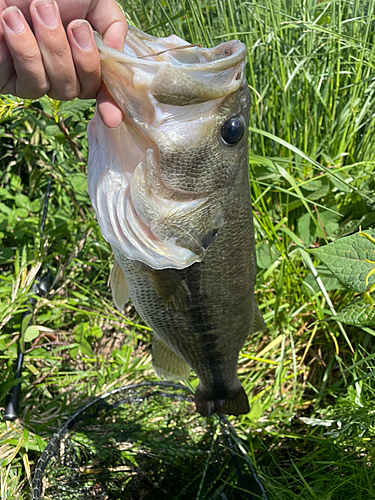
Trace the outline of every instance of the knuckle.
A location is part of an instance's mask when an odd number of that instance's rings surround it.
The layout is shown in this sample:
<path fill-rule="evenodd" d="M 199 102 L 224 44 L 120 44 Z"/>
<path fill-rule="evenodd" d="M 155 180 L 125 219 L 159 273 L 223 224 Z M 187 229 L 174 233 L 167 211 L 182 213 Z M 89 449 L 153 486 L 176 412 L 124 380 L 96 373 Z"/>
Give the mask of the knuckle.
<path fill-rule="evenodd" d="M 17 66 L 28 67 L 30 67 L 36 63 L 39 63 L 41 59 L 41 55 L 38 49 L 31 48 L 27 51 L 21 52 L 13 56 L 16 60 Z"/>
<path fill-rule="evenodd" d="M 61 45 L 54 45 L 56 46 L 51 46 L 49 50 L 50 52 L 50 56 L 53 60 L 57 61 L 59 60 L 63 62 L 67 61 L 71 59 L 71 54 L 69 46 Z"/>
<path fill-rule="evenodd" d="M 79 97 L 83 99 L 88 99 L 95 98 L 101 86 L 100 73 L 96 70 L 98 69 L 93 67 L 91 68 L 85 69 L 85 71 L 80 72 L 79 76 L 80 86 L 81 87 Z"/>
<path fill-rule="evenodd" d="M 92 91 L 89 91 L 85 89 L 86 90 L 82 90 L 78 96 L 79 98 L 84 100 L 91 99 L 95 98 L 97 94 L 98 93 L 91 90 Z"/>
<path fill-rule="evenodd" d="M 16 95 L 22 98 L 27 99 L 38 99 L 42 97 L 49 91 L 50 87 L 48 82 L 44 79 L 37 80 L 37 79 L 33 80 L 31 77 L 28 79 L 22 79 L 22 81 L 18 81 L 16 85 Z M 32 86 L 29 82 L 33 82 Z"/>
<path fill-rule="evenodd" d="M 69 85 L 66 86 L 65 91 L 65 99 L 63 100 L 70 100 L 75 98 L 78 97 L 79 93 L 79 88 L 78 88 L 76 83 Z"/>
<path fill-rule="evenodd" d="M 65 87 L 57 89 L 52 88 L 48 93 L 48 96 L 52 98 L 53 99 L 64 101 L 68 101 L 74 99 L 79 96 L 79 92 L 76 86 L 72 86 L 66 85 Z"/>
<path fill-rule="evenodd" d="M 97 85 L 92 82 L 81 81 L 81 87 L 80 91 L 79 96 L 82 99 L 88 99 L 95 98 L 100 88 L 100 79 Z"/>
<path fill-rule="evenodd" d="M 17 96 L 23 99 L 38 99 L 42 97 L 46 93 L 37 89 L 31 90 L 30 88 L 29 90 L 19 91 L 17 91 Z"/>

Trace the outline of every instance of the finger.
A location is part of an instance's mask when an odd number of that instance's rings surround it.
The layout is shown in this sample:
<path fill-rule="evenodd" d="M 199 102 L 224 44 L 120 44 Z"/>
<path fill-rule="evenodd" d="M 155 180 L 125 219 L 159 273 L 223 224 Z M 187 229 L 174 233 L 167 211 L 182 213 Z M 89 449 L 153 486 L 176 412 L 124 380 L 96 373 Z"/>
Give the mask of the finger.
<path fill-rule="evenodd" d="M 50 88 L 48 95 L 54 99 L 69 100 L 78 96 L 80 92 L 80 85 L 76 74 L 71 51 L 65 31 L 61 21 L 58 6 L 54 0 L 34 0 L 30 6 L 30 12 L 34 28 L 35 35 L 43 58 L 43 63 L 50 82 Z"/>
<path fill-rule="evenodd" d="M 64 26 L 67 26 L 72 20 L 77 19 L 84 18 L 90 5 L 92 2 L 92 0 L 57 0 L 58 5 L 62 21 Z M 18 7 L 23 14 L 28 24 L 32 27 L 32 21 L 30 13 L 30 8 L 31 0 L 0 0 L 2 2 L 7 6 L 14 6 Z M 1 4 L 0 7 L 1 10 Z"/>
<path fill-rule="evenodd" d="M 97 96 L 98 110 L 101 117 L 106 126 L 110 128 L 114 128 L 118 127 L 121 123 L 123 118 L 123 114 L 113 100 L 104 84 L 103 83 Z"/>
<path fill-rule="evenodd" d="M 103 41 L 109 46 L 118 50 L 123 50 L 123 46 L 127 31 L 127 24 L 125 18 L 116 2 L 112 0 L 106 2 L 98 0 L 95 4 L 92 10 L 87 13 L 87 18 L 93 26 L 103 37 Z"/>
<path fill-rule="evenodd" d="M 22 13 L 27 23 L 30 25 L 31 21 L 30 13 L 29 12 L 30 0 L 2 0 L 5 5 L 5 7 L 16 6 Z"/>
<path fill-rule="evenodd" d="M 0 69 L 1 67 L 0 76 L 0 91 L 5 85 L 14 73 L 14 69 L 13 60 L 9 51 L 5 38 L 1 20 L 1 15 L 0 18 Z M 0 0 L 0 13 L 2 13 L 6 8 L 5 0 Z"/>
<path fill-rule="evenodd" d="M 9 76 L 9 71 L 10 65 L 8 60 L 7 67 L 8 75 L 1 73 L 0 84 L 0 92 L 5 93 L 10 93 L 25 98 L 37 98 L 42 96 L 48 91 L 50 87 L 48 78 L 44 69 L 42 58 L 35 38 L 23 15 L 17 7 L 13 6 L 4 10 L 0 16 L 5 40 L 13 61 L 14 67 L 13 73 Z"/>
<path fill-rule="evenodd" d="M 118 50 L 123 50 L 124 43 L 127 32 L 127 24 L 119 6 L 113 1 L 107 2 L 102 2 L 99 0 L 91 11 L 88 13 L 87 18 L 98 32 L 102 34 L 104 42 L 109 46 Z M 110 95 L 103 83 L 97 96 L 98 110 L 101 117 L 106 126 L 113 128 L 119 126 L 123 118 L 123 114 Z"/>
<path fill-rule="evenodd" d="M 68 38 L 70 45 L 72 55 L 81 90 L 78 97 L 83 98 L 95 98 L 101 84 L 100 58 L 96 48 L 92 30 L 88 22 L 83 20 L 78 20 L 70 23 L 67 29 Z"/>
<path fill-rule="evenodd" d="M 2 26 L 2 22 L 0 22 L 0 69 L 1 67 L 0 74 L 0 90 L 10 78 L 14 71 L 13 60 L 9 51 L 4 35 Z M 3 2 L 0 0 L 0 13 L 5 9 Z"/>

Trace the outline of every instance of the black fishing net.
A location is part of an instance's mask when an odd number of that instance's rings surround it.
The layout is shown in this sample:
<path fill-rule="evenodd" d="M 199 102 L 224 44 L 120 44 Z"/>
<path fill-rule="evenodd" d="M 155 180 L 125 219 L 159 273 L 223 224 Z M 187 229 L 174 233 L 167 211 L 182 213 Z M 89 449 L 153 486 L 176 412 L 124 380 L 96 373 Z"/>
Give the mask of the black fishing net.
<path fill-rule="evenodd" d="M 190 390 L 180 385 L 160 382 L 131 385 L 114 390 L 95 399 L 74 414 L 48 444 L 37 465 L 34 479 L 32 500 L 73 500 L 99 499 L 104 500 L 157 500 L 161 499 L 186 500 L 268 499 L 252 464 L 228 420 L 222 415 L 207 420 L 197 415 Z"/>

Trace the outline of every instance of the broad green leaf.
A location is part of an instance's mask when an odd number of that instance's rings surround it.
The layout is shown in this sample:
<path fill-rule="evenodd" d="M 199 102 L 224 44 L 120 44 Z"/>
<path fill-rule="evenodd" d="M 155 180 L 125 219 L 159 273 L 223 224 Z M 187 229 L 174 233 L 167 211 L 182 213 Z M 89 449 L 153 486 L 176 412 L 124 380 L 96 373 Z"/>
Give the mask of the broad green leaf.
<path fill-rule="evenodd" d="M 311 218 L 309 213 L 306 213 L 301 216 L 298 221 L 298 229 L 299 235 L 302 240 L 307 247 L 313 243 L 316 238 L 316 227 Z"/>
<path fill-rule="evenodd" d="M 257 266 L 261 269 L 266 269 L 272 264 L 273 260 L 272 255 L 271 257 L 269 244 L 267 241 L 263 241 L 259 247 L 258 245 L 256 249 L 257 259 Z"/>
<path fill-rule="evenodd" d="M 14 254 L 14 250 L 11 248 L 9 248 L 1 246 L 0 249 L 0 263 L 3 263 L 7 261 L 11 258 L 12 258 Z"/>
<path fill-rule="evenodd" d="M 332 212 L 327 210 L 328 211 L 323 211 L 319 213 L 320 221 L 324 228 L 324 230 L 328 238 L 333 233 L 339 228 L 339 224 L 338 222 L 340 218 L 341 217 Z"/>
<path fill-rule="evenodd" d="M 75 359 L 77 357 L 79 349 L 79 346 L 77 346 L 70 349 L 69 354 L 71 358 L 71 359 Z"/>
<path fill-rule="evenodd" d="M 318 271 L 320 277 L 326 291 L 341 290 L 346 288 L 340 283 L 338 279 L 333 276 L 322 276 L 320 272 Z M 315 293 L 319 293 L 320 289 L 318 284 L 312 273 L 309 273 L 304 280 L 304 283 L 308 285 L 313 289 Z"/>
<path fill-rule="evenodd" d="M 18 208 L 26 208 L 28 207 L 30 203 L 29 199 L 26 195 L 19 193 L 17 193 L 15 197 L 15 203 Z"/>
<path fill-rule="evenodd" d="M 32 317 L 32 313 L 31 313 L 24 315 L 24 316 L 22 320 L 21 328 L 21 332 L 24 334 L 26 331 L 28 327 L 29 323 L 30 322 Z"/>
<path fill-rule="evenodd" d="M 14 210 L 14 211 L 17 217 L 24 218 L 26 218 L 28 215 L 28 211 L 24 208 L 18 208 Z"/>
<path fill-rule="evenodd" d="M 83 337 L 89 333 L 89 329 L 90 327 L 89 322 L 81 322 L 74 327 L 74 331 L 77 343 L 78 342 L 80 342 L 79 338 Z"/>
<path fill-rule="evenodd" d="M 362 298 L 359 299 L 351 303 L 347 306 L 339 313 L 334 317 L 339 321 L 346 324 L 356 326 L 375 326 L 375 304 L 369 305 L 364 302 Z"/>
<path fill-rule="evenodd" d="M 37 338 L 39 334 L 39 330 L 36 328 L 32 326 L 29 326 L 26 330 L 24 334 L 24 338 L 25 342 L 30 342 Z"/>
<path fill-rule="evenodd" d="M 32 351 L 33 356 L 36 358 L 42 359 L 42 358 L 46 359 L 50 357 L 52 351 L 47 351 L 47 349 L 40 347 L 34 347 Z"/>
<path fill-rule="evenodd" d="M 103 332 L 101 328 L 99 326 L 95 325 L 96 326 L 91 327 L 90 331 L 90 335 L 91 335 L 97 338 L 101 338 L 103 336 Z"/>
<path fill-rule="evenodd" d="M 13 210 L 9 213 L 8 218 L 8 223 L 10 227 L 10 229 L 14 229 L 15 226 L 17 221 L 17 214 L 16 210 Z"/>
<path fill-rule="evenodd" d="M 89 343 L 86 339 L 82 338 L 80 343 L 80 347 L 82 354 L 86 355 L 91 358 L 94 358 L 95 356 Z"/>
<path fill-rule="evenodd" d="M 56 136 L 60 134 L 60 130 L 58 126 L 56 125 L 48 125 L 45 130 L 47 135 L 54 136 Z"/>
<path fill-rule="evenodd" d="M 39 212 L 41 207 L 41 201 L 38 199 L 37 199 L 32 202 L 31 203 L 29 208 L 31 212 Z"/>
<path fill-rule="evenodd" d="M 308 251 L 318 257 L 344 285 L 359 293 L 364 293 L 367 287 L 375 283 L 375 244 L 371 241 L 362 235 L 366 233 L 375 239 L 375 230 L 368 230 L 337 240 L 334 242 L 319 248 Z"/>
<path fill-rule="evenodd" d="M 14 197 L 6 188 L 0 187 L 0 199 L 13 199 Z"/>
<path fill-rule="evenodd" d="M 262 415 L 262 406 L 258 398 L 251 406 L 251 410 L 248 416 L 251 421 L 256 423 Z"/>
<path fill-rule="evenodd" d="M 311 200 L 319 200 L 327 195 L 328 191 L 329 193 L 330 185 L 329 181 L 325 176 L 323 179 L 315 180 L 311 182 L 307 182 L 300 186 L 304 190 L 308 192 L 306 196 Z"/>
<path fill-rule="evenodd" d="M 75 191 L 83 192 L 87 192 L 87 182 L 86 175 L 82 174 L 82 175 L 77 173 L 77 174 L 72 177 L 71 179 L 71 183 Z"/>
<path fill-rule="evenodd" d="M 10 208 L 6 205 L 4 203 L 0 202 L 0 212 L 7 214 L 9 214 L 11 212 L 11 208 Z"/>

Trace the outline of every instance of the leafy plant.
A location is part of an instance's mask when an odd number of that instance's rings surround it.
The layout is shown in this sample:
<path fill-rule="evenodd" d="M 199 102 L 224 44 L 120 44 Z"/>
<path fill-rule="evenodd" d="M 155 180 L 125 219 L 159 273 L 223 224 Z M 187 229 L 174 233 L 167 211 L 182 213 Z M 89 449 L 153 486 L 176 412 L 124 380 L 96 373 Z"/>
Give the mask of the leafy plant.
<path fill-rule="evenodd" d="M 375 258 L 375 230 L 369 230 L 366 232 L 361 231 L 354 235 L 340 239 L 323 247 L 309 251 L 323 261 L 339 281 L 356 292 L 363 294 L 362 296 L 344 308 L 340 313 L 336 315 L 336 319 L 350 325 L 361 326 L 375 326 L 375 315 L 374 308 L 375 302 L 372 297 L 372 294 L 375 289 L 375 260 L 370 260 Z"/>
<path fill-rule="evenodd" d="M 239 375 L 251 400 L 251 412 L 234 421 L 242 444 L 261 473 L 270 499 L 368 499 L 374 496 L 373 436 L 374 420 L 370 407 L 374 394 L 374 351 L 372 326 L 342 325 L 345 304 L 355 308 L 354 294 L 369 318 L 372 308 L 374 275 L 373 241 L 359 234 L 358 229 L 375 239 L 374 170 L 374 28 L 375 2 L 323 2 L 215 0 L 130 0 L 124 5 L 129 20 L 155 36 L 178 35 L 191 42 L 209 46 L 237 37 L 247 46 L 246 72 L 252 96 L 250 115 L 250 174 L 254 212 L 258 266 L 256 297 L 269 328 L 267 333 L 250 338 L 240 356 Z M 0 423 L 1 498 L 27 498 L 33 467 L 43 448 L 63 419 L 92 395 L 130 380 L 153 376 L 149 364 L 149 331 L 130 306 L 123 315 L 114 309 L 107 280 L 112 259 L 110 249 L 101 236 L 87 193 L 85 174 L 88 147 L 85 128 L 92 115 L 93 101 L 58 102 L 46 97 L 34 102 L 5 96 L 0 99 L 0 401 L 2 407 L 13 381 L 13 366 L 27 302 L 32 295 L 32 280 L 38 272 L 55 278 L 50 293 L 36 302 L 30 330 L 24 329 L 25 352 L 20 419 L 11 425 Z M 347 238 L 366 249 L 355 282 L 362 288 L 349 289 L 318 261 L 326 250 Z M 44 234 L 39 231 L 46 189 L 51 178 L 51 195 Z"/>

